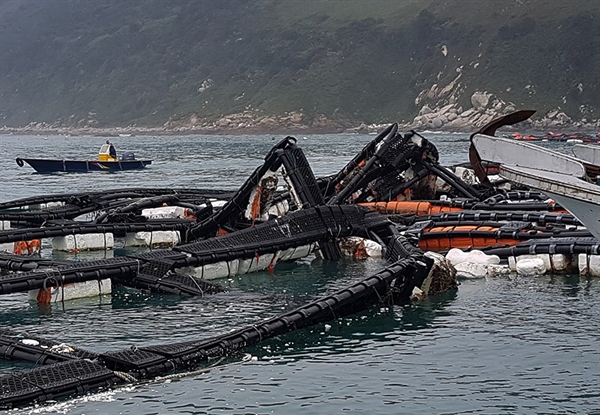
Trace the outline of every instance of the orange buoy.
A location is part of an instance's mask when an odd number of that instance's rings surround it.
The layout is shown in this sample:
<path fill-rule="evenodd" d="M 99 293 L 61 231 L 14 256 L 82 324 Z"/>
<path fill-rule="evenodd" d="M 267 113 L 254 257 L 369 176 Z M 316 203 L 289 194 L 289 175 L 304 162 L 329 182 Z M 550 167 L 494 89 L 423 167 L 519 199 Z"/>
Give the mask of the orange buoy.
<path fill-rule="evenodd" d="M 433 204 L 428 201 L 392 201 L 388 202 L 379 202 L 359 203 L 358 205 L 366 207 L 371 210 L 384 214 L 411 214 L 421 216 L 444 212 L 462 211 L 463 209 L 459 207 L 446 206 Z"/>

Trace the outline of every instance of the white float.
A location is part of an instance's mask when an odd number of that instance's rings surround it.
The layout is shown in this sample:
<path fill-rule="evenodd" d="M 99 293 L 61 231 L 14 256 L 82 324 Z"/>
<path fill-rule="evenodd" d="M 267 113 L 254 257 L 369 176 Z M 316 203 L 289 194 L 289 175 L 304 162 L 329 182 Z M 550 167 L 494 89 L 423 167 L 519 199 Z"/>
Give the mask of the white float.
<path fill-rule="evenodd" d="M 179 231 L 154 231 L 150 232 L 146 231 L 140 231 L 142 232 L 128 233 L 126 236 L 124 246 L 145 247 L 172 247 L 179 243 L 181 239 Z"/>
<path fill-rule="evenodd" d="M 13 253 L 14 245 L 11 241 L 10 243 L 1 243 L 0 246 L 0 251 L 8 252 L 9 253 Z"/>
<path fill-rule="evenodd" d="M 0 244 L 0 251 L 3 251 L 12 253 L 14 248 L 14 247 L 13 243 L 4 243 Z M 6 230 L 11 229 L 11 226 L 10 221 L 0 221 L 0 224 L 1 230 Z"/>
<path fill-rule="evenodd" d="M 91 250 L 101 250 L 114 248 L 114 237 L 112 233 L 94 233 L 92 234 L 70 235 L 52 238 L 52 249 L 69 252 L 73 252 Z"/>
<path fill-rule="evenodd" d="M 485 278 L 488 274 L 488 270 L 486 265 L 472 262 L 462 262 L 454 265 L 458 277 L 473 279 Z"/>
<path fill-rule="evenodd" d="M 483 252 L 479 250 L 472 250 L 465 252 L 457 248 L 451 248 L 446 255 L 446 259 L 447 259 L 455 266 L 462 263 L 469 263 L 486 265 L 490 265 L 494 264 L 496 265 L 500 263 L 500 258 L 496 255 L 488 255 Z"/>
<path fill-rule="evenodd" d="M 542 275 L 546 273 L 548 269 L 547 265 L 543 258 L 538 256 L 534 256 L 529 258 L 520 258 L 516 263 L 516 272 L 520 275 Z"/>
<path fill-rule="evenodd" d="M 308 244 L 310 245 L 305 245 L 285 250 L 278 253 L 277 261 L 281 262 L 292 261 L 305 257 L 312 253 L 316 249 L 316 244 Z"/>
<path fill-rule="evenodd" d="M 228 261 L 222 261 L 198 267 L 189 267 L 176 269 L 176 272 L 195 276 L 207 280 L 231 277 L 264 270 L 275 265 L 277 258 L 277 254 L 264 254 L 263 256 L 247 259 L 239 259 Z"/>
<path fill-rule="evenodd" d="M 287 200 L 283 200 L 283 201 L 271 206 L 268 211 L 268 215 L 271 216 L 281 217 L 288 213 L 290 209 L 289 204 Z"/>
<path fill-rule="evenodd" d="M 31 210 L 43 210 L 52 208 L 61 207 L 65 205 L 65 203 L 61 201 L 57 201 L 53 202 L 50 202 L 38 204 L 31 205 L 23 207 L 22 208 L 22 209 Z"/>
<path fill-rule="evenodd" d="M 596 277 L 600 276 L 600 256 L 596 255 L 579 254 L 578 259 L 578 267 L 580 275 L 585 276 L 591 276 Z"/>
<path fill-rule="evenodd" d="M 142 216 L 151 219 L 178 218 L 187 218 L 189 215 L 189 209 L 177 206 L 165 206 L 161 207 L 142 209 Z"/>
<path fill-rule="evenodd" d="M 553 270 L 559 272 L 566 272 L 568 269 L 570 265 L 569 261 L 567 256 L 563 254 L 553 254 L 550 259 L 551 259 L 551 263 L 552 267 Z"/>
<path fill-rule="evenodd" d="M 589 275 L 595 277 L 599 277 L 600 275 L 600 256 L 596 255 L 590 255 L 588 258 L 588 263 Z"/>
<path fill-rule="evenodd" d="M 48 303 L 59 302 L 81 298 L 96 297 L 101 295 L 110 294 L 112 290 L 111 279 L 103 279 L 105 280 L 81 282 L 66 284 L 62 287 L 50 287 L 46 289 L 31 290 L 27 293 L 30 300 L 40 303 Z"/>

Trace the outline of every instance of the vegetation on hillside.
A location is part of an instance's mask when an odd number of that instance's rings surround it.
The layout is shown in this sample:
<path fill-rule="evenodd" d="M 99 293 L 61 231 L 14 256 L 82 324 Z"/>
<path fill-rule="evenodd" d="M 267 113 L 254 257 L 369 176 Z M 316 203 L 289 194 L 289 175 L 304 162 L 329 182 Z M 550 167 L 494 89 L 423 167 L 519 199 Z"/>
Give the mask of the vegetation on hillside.
<path fill-rule="evenodd" d="M 488 91 L 504 101 L 544 111 L 560 109 L 575 119 L 600 119 L 600 4 L 595 0 L 497 0 L 493 1 L 389 0 L 130 0 L 46 0 L 42 1 L 0 0 L 0 125 L 19 126 L 38 121 L 66 125 L 116 126 L 121 125 L 159 126 L 170 120 L 196 115 L 204 120 L 247 111 L 270 116 L 299 111 L 309 120 L 319 115 L 368 123 L 411 120 L 427 100 L 415 101 L 418 96 L 434 86 L 445 87 L 461 76 L 452 99 L 467 109 L 474 91 Z"/>

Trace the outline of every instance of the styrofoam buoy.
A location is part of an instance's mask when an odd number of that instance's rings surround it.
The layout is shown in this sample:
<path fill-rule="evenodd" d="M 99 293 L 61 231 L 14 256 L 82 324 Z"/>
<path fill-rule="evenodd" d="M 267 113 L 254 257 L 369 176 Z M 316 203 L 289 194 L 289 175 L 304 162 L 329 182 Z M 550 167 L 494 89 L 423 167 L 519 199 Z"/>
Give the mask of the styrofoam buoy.
<path fill-rule="evenodd" d="M 476 176 L 473 170 L 471 169 L 457 166 L 455 169 L 455 174 L 461 178 L 467 183 L 472 185 L 475 184 L 479 183 L 479 181 Z"/>
<path fill-rule="evenodd" d="M 600 256 L 596 255 L 590 255 L 588 261 L 589 276 L 597 277 L 600 276 Z"/>
<path fill-rule="evenodd" d="M 162 206 L 162 207 L 142 209 L 142 216 L 152 219 L 177 218 L 188 218 L 190 215 L 190 209 L 178 206 Z"/>
<path fill-rule="evenodd" d="M 508 257 L 508 265 L 512 271 L 521 274 L 538 275 L 554 271 L 552 257 L 547 254 L 540 254 L 538 255 L 520 255 L 516 257 Z M 529 266 L 533 266 L 537 269 L 540 266 L 540 270 L 526 270 Z M 541 271 L 541 265 L 535 265 L 542 263 L 545 270 Z M 557 258 L 557 264 L 561 264 L 559 258 Z M 519 263 L 524 261 L 520 268 L 519 267 Z"/>
<path fill-rule="evenodd" d="M 66 284 L 62 286 L 51 288 L 32 290 L 28 292 L 29 299 L 36 301 L 39 303 L 50 303 L 82 298 L 95 297 L 102 295 L 109 294 L 112 292 L 112 286 L 110 278 L 105 280 L 79 282 L 75 283 Z"/>
<path fill-rule="evenodd" d="M 516 272 L 520 275 L 541 275 L 546 273 L 547 269 L 546 265 L 543 259 L 539 257 L 535 257 L 528 258 L 522 258 L 516 261 Z"/>
<path fill-rule="evenodd" d="M 177 273 L 193 275 L 202 279 L 209 280 L 230 277 L 238 275 L 239 265 L 239 259 L 228 261 L 222 261 L 197 267 L 188 267 L 180 268 L 175 270 Z"/>
<path fill-rule="evenodd" d="M 478 264 L 499 264 L 500 260 L 499 256 L 495 255 L 488 255 L 483 252 L 479 250 L 473 250 L 465 252 L 457 248 L 451 248 L 446 255 L 446 258 L 455 266 L 461 263 L 468 262 Z"/>
<path fill-rule="evenodd" d="M 316 244 L 308 244 L 310 245 L 305 245 L 288 249 L 280 252 L 278 255 L 278 261 L 280 262 L 289 261 L 293 261 L 307 256 L 311 254 L 316 248 Z"/>
<path fill-rule="evenodd" d="M 180 232 L 178 231 L 142 231 L 138 232 L 133 232 L 126 235 L 124 246 L 153 247 L 172 247 L 176 245 L 181 241 Z"/>
<path fill-rule="evenodd" d="M 491 265 L 486 265 L 487 271 L 487 276 L 490 277 L 506 276 L 507 275 L 513 274 L 513 272 L 510 268 L 509 266 L 505 265 L 493 264 L 489 264 Z"/>
<path fill-rule="evenodd" d="M 538 254 L 536 255 L 522 255 L 515 257 L 509 257 L 508 259 L 509 267 L 515 272 L 519 273 L 518 268 L 518 263 L 522 261 L 535 260 L 536 263 L 542 261 L 544 268 L 544 273 L 553 271 L 552 261 L 549 254 Z M 534 275 L 533 273 L 529 275 Z M 527 265 L 523 265 L 526 267 Z"/>
<path fill-rule="evenodd" d="M 566 272 L 569 268 L 570 264 L 568 259 L 566 255 L 562 254 L 554 254 L 550 257 L 551 261 L 552 269 L 557 272 Z"/>
<path fill-rule="evenodd" d="M 424 298 L 425 300 L 426 294 L 421 289 L 415 286 L 412 291 L 410 298 L 411 300 L 416 301 L 422 301 Z"/>
<path fill-rule="evenodd" d="M 487 265 L 470 262 L 461 262 L 461 263 L 454 265 L 457 273 L 457 277 L 461 277 L 471 279 L 485 278 L 487 274 Z"/>
<path fill-rule="evenodd" d="M 283 200 L 283 201 L 273 205 L 269 208 L 268 213 L 269 216 L 275 216 L 280 217 L 284 215 L 289 212 L 290 209 L 289 204 L 287 200 Z"/>
<path fill-rule="evenodd" d="M 577 265 L 579 272 L 580 276 L 584 276 L 588 275 L 588 255 L 584 253 L 582 253 L 577 256 Z"/>
<path fill-rule="evenodd" d="M 114 237 L 112 233 L 94 233 L 92 234 L 70 235 L 52 238 L 52 245 L 53 249 L 62 251 L 71 252 L 91 250 L 95 250 L 110 249 L 114 248 Z"/>
<path fill-rule="evenodd" d="M 198 267 L 188 267 L 177 269 L 177 273 L 189 274 L 206 280 L 210 280 L 235 276 L 264 270 L 273 267 L 277 260 L 277 253 L 275 254 L 264 254 L 258 257 L 247 259 L 238 259 L 230 261 L 222 261 Z"/>

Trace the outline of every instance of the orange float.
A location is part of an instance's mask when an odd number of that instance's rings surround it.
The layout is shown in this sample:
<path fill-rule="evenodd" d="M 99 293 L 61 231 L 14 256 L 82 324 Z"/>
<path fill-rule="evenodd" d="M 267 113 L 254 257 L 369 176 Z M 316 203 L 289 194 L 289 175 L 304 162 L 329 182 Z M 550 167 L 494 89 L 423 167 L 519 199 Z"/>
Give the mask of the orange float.
<path fill-rule="evenodd" d="M 438 205 L 433 204 L 427 201 L 392 201 L 388 202 L 379 202 L 359 203 L 358 205 L 363 206 L 371 210 L 384 214 L 411 214 L 421 216 L 445 212 L 463 211 L 463 208 L 457 207 Z"/>

